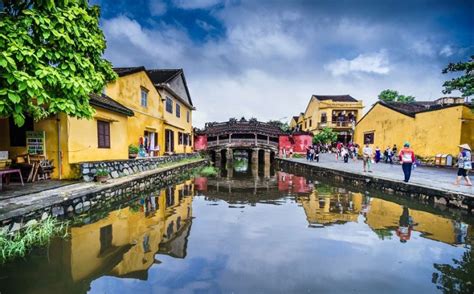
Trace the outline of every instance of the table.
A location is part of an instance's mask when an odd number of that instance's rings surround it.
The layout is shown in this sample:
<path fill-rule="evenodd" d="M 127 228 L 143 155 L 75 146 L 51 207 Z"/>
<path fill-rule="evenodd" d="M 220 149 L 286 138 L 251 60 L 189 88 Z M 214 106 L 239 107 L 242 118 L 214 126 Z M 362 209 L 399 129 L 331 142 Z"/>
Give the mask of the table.
<path fill-rule="evenodd" d="M 0 170 L 0 191 L 3 190 L 3 178 L 5 175 L 6 180 L 6 183 L 9 184 L 9 178 L 10 174 L 17 173 L 19 174 L 21 181 L 23 187 L 24 185 L 24 184 L 22 176 L 20 169 L 7 169 L 5 170 Z"/>

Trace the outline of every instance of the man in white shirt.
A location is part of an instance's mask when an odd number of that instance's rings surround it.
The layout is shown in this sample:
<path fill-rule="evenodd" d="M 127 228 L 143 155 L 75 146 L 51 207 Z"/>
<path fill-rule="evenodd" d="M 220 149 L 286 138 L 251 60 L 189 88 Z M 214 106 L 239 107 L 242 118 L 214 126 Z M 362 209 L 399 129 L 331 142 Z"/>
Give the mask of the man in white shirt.
<path fill-rule="evenodd" d="M 368 171 L 369 172 L 373 172 L 370 170 L 371 164 L 371 162 L 373 154 L 372 148 L 368 145 L 367 143 L 363 149 L 363 166 L 364 172 Z"/>

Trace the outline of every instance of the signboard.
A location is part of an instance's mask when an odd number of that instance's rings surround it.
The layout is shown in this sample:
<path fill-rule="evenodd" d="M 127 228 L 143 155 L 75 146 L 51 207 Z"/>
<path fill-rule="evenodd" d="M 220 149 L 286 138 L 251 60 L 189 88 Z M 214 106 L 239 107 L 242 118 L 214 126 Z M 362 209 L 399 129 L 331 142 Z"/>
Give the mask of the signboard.
<path fill-rule="evenodd" d="M 43 131 L 27 131 L 26 134 L 26 139 L 28 154 L 35 155 L 45 155 L 45 132 Z"/>

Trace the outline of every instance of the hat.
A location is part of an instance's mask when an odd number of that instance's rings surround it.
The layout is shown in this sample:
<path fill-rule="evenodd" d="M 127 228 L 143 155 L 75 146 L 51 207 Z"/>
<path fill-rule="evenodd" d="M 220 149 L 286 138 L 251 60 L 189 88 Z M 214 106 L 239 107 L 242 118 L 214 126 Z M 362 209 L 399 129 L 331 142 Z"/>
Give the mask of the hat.
<path fill-rule="evenodd" d="M 461 144 L 463 145 L 459 145 L 459 147 L 467 150 L 471 151 L 471 149 L 469 145 L 467 144 Z"/>
<path fill-rule="evenodd" d="M 410 144 L 407 140 L 404 144 L 404 147 L 410 147 Z"/>

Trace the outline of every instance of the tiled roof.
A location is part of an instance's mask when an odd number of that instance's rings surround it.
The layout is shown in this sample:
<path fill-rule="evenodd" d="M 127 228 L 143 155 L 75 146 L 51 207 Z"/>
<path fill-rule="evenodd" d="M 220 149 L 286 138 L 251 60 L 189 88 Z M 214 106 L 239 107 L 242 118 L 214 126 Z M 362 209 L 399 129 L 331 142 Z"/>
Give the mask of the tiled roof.
<path fill-rule="evenodd" d="M 293 116 L 292 118 L 296 121 L 298 121 L 299 116 Z"/>
<path fill-rule="evenodd" d="M 182 69 L 154 69 L 150 70 L 147 70 L 148 73 L 153 83 L 156 84 L 165 83 L 171 80 L 179 74 L 182 73 Z"/>
<path fill-rule="evenodd" d="M 393 102 L 379 101 L 379 103 L 386 106 L 391 109 L 410 116 L 414 116 L 417 112 L 423 111 L 429 109 L 432 104 L 433 106 L 433 103 L 428 103 L 424 102 L 420 103 L 416 102 L 407 103 L 397 102 Z"/>
<path fill-rule="evenodd" d="M 99 107 L 115 112 L 129 116 L 133 116 L 134 112 L 130 109 L 126 107 L 114 100 L 110 97 L 104 94 L 100 95 L 92 93 L 91 95 L 90 93 L 90 99 L 89 101 L 91 105 Z"/>
<path fill-rule="evenodd" d="M 112 69 L 118 74 L 119 78 L 120 77 L 135 73 L 142 71 L 146 71 L 145 70 L 144 66 L 140 66 L 138 67 L 117 67 Z"/>
<path fill-rule="evenodd" d="M 349 95 L 320 95 L 312 94 L 314 95 L 312 96 L 321 101 L 327 100 L 331 100 L 337 102 L 357 102 L 359 101 Z"/>

